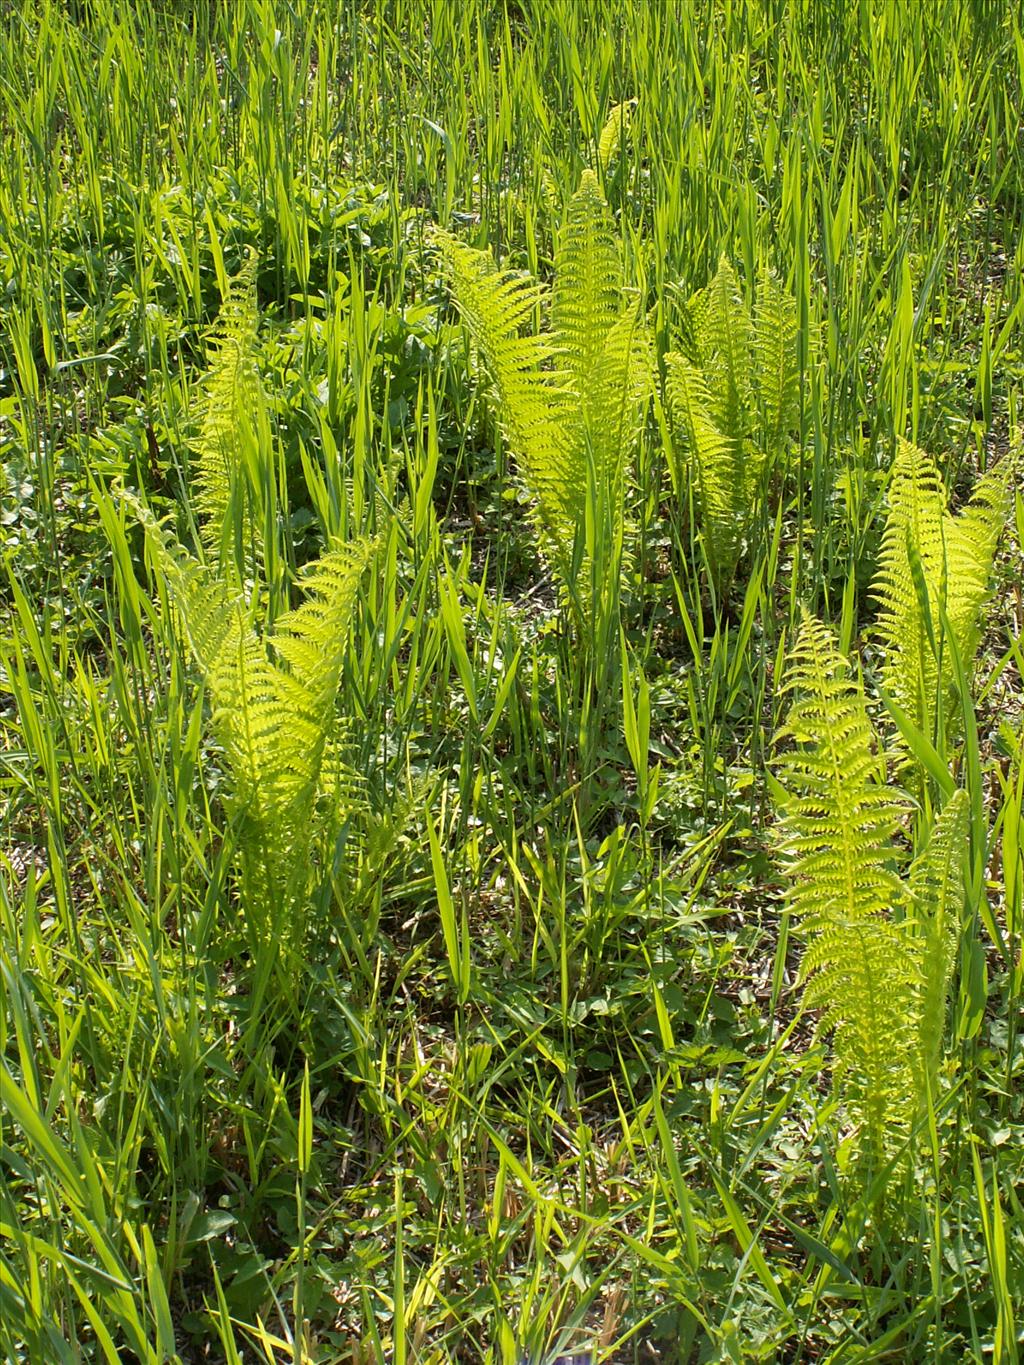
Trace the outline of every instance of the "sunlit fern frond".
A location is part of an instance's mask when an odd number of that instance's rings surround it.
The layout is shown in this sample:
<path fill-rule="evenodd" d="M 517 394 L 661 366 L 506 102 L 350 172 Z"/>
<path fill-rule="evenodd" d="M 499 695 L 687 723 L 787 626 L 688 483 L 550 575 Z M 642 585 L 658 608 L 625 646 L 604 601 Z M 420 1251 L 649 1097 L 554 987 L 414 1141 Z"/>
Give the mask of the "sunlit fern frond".
<path fill-rule="evenodd" d="M 837 908 L 827 920 L 821 921 L 806 948 L 801 965 L 805 1007 L 820 1011 L 819 1026 L 832 1035 L 832 1072 L 834 1085 L 856 1125 L 857 1148 L 867 1176 L 878 1176 L 890 1164 L 902 1164 L 909 1155 L 917 1109 L 915 1005 L 919 987 L 918 964 L 899 925 L 880 915 L 847 917 Z"/>
<path fill-rule="evenodd" d="M 797 364 L 797 313 L 795 300 L 769 275 L 759 283 L 754 324 L 753 346 L 756 365 L 756 388 L 761 410 L 762 442 L 767 458 L 774 458 L 783 452 L 788 437 L 799 422 L 799 372 Z"/>
<path fill-rule="evenodd" d="M 621 313 L 609 327 L 589 377 L 589 391 L 585 400 L 585 422 L 597 477 L 608 485 L 615 507 L 622 507 L 626 469 L 624 454 L 634 448 L 640 436 L 647 402 L 650 396 L 653 359 L 649 332 L 638 308 Z"/>
<path fill-rule="evenodd" d="M 750 316 L 731 265 L 723 258 L 711 283 L 692 297 L 682 312 L 683 326 L 675 349 L 666 355 L 666 395 L 675 433 L 695 475 L 700 529 L 711 576 L 718 590 L 728 590 L 764 491 L 767 470 L 785 453 L 799 414 L 799 380 L 796 362 L 796 311 L 794 301 L 769 277 L 758 287 L 756 316 Z M 684 465 L 674 470 L 676 488 L 684 489 Z"/>
<path fill-rule="evenodd" d="M 686 453 L 695 474 L 704 546 L 712 578 L 722 585 L 732 577 L 740 554 L 748 504 L 742 494 L 745 486 L 742 439 L 721 430 L 713 416 L 711 395 L 703 372 L 677 351 L 665 356 L 666 392 L 674 426 L 682 448 L 678 453 Z M 682 487 L 683 471 L 677 468 L 675 475 L 677 487 Z"/>
<path fill-rule="evenodd" d="M 625 146 L 633 114 L 638 100 L 634 98 L 613 106 L 609 111 L 598 138 L 598 163 L 606 176 L 611 165 L 621 154 Z"/>
<path fill-rule="evenodd" d="M 752 423 L 754 404 L 753 342 L 754 326 L 735 273 L 727 258 L 722 257 L 715 275 L 708 286 L 691 299 L 689 306 L 701 369 L 705 376 L 711 401 L 711 414 L 719 428 L 739 438 L 748 433 Z"/>
<path fill-rule="evenodd" d="M 570 374 L 574 388 L 586 408 L 593 385 L 594 368 L 610 330 L 622 313 L 623 272 L 619 245 L 616 240 L 614 224 L 595 175 L 584 170 L 579 188 L 570 200 L 565 221 L 559 233 L 555 261 L 555 280 L 552 299 L 552 329 L 560 354 L 560 362 Z"/>
<path fill-rule="evenodd" d="M 533 330 L 534 318 L 544 292 L 537 286 L 510 272 L 497 269 L 489 253 L 474 250 L 445 232 L 436 231 L 435 238 L 451 276 L 454 295 L 468 333 L 481 354 L 497 392 L 499 419 L 518 462 L 521 476 L 536 501 L 536 519 L 544 550 L 557 560 L 567 540 L 570 546 L 586 498 L 586 483 L 580 466 L 581 424 L 568 373 L 553 364 L 558 358 L 552 339 Z"/>
<path fill-rule="evenodd" d="M 452 280 L 454 297 L 470 335 L 481 353 L 497 391 L 499 416 L 522 479 L 533 498 L 541 547 L 584 616 L 590 596 L 585 588 L 598 571 L 585 545 L 586 527 L 602 526 L 600 545 L 622 545 L 625 515 L 624 482 L 628 458 L 640 432 L 651 381 L 652 358 L 645 320 L 624 297 L 621 257 L 610 214 L 595 176 L 588 170 L 571 202 L 559 240 L 549 334 L 534 330 L 543 295 L 538 287 L 496 267 L 488 254 L 474 251 L 442 231 L 435 235 Z"/>
<path fill-rule="evenodd" d="M 965 791 L 957 790 L 943 808 L 923 850 L 917 855 L 910 870 L 910 900 L 914 950 L 919 962 L 919 999 L 916 1013 L 919 1021 L 921 1089 L 934 1088 L 943 1042 L 949 988 L 954 969 L 964 898 L 964 866 L 969 834 L 969 799 Z"/>
<path fill-rule="evenodd" d="M 888 513 L 873 592 L 880 608 L 874 631 L 884 648 L 883 678 L 888 691 L 918 727 L 931 738 L 951 725 L 955 675 L 952 651 L 944 637 L 944 613 L 966 672 L 972 669 L 980 638 L 982 611 L 988 596 L 994 553 L 1008 510 L 1008 480 L 1003 472 L 982 480 L 968 508 L 957 517 L 948 511 L 946 491 L 934 459 L 914 444 L 900 439 L 890 476 Z"/>
<path fill-rule="evenodd" d="M 261 430 L 262 388 L 255 357 L 259 321 L 255 287 L 256 257 L 251 254 L 237 275 L 230 281 L 208 349 L 207 368 L 199 382 L 197 402 L 199 427 L 194 443 L 193 484 L 201 538 L 208 554 L 218 560 L 258 556 L 263 524 L 257 506 L 259 490 L 246 471 L 248 449 L 257 446 L 264 436 Z"/>
<path fill-rule="evenodd" d="M 779 767 L 786 790 L 785 827 L 788 868 L 794 880 L 790 905 L 810 932 L 840 906 L 846 918 L 884 914 L 903 908 L 906 896 L 896 865 L 893 840 L 907 808 L 887 782 L 886 764 L 867 710 L 862 684 L 840 652 L 831 632 L 816 618 L 805 616 L 788 663 L 784 687 L 793 696 L 786 724 L 779 737 L 795 746 L 780 756 Z"/>
<path fill-rule="evenodd" d="M 898 443 L 889 485 L 889 512 L 882 539 L 874 592 L 880 608 L 875 630 L 885 649 L 883 679 L 891 695 L 922 730 L 930 735 L 938 668 L 936 652 L 928 638 L 935 639 L 946 576 L 944 525 L 946 497 L 934 460 L 918 447 L 901 439 Z"/>
<path fill-rule="evenodd" d="M 1007 522 L 1012 504 L 1013 480 L 1018 468 L 1016 456 L 1006 456 L 996 468 L 980 479 L 968 504 L 958 516 L 946 515 L 947 584 L 946 610 L 966 669 L 972 669 L 980 644 L 985 608 L 990 599 L 993 567 L 998 544 Z"/>
<path fill-rule="evenodd" d="M 245 785 L 265 784 L 270 798 L 252 807 L 259 814 L 266 808 L 274 822 L 260 831 L 269 853 L 267 864 L 272 884 L 283 893 L 286 905 L 300 906 L 308 886 L 310 848 L 317 831 L 313 814 L 323 785 L 324 762 L 335 725 L 334 704 L 361 581 L 374 549 L 371 542 L 359 541 L 327 553 L 304 574 L 305 602 L 279 619 L 270 640 L 275 658 L 265 675 L 266 648 L 262 645 L 262 659 L 238 676 L 236 699 L 227 698 L 229 732 L 238 754 Z M 245 686 L 249 688 L 259 707 L 246 713 Z"/>
<path fill-rule="evenodd" d="M 823 1025 L 833 1030 L 834 1072 L 859 1123 L 861 1150 L 874 1170 L 906 1136 L 913 1111 L 913 1059 L 916 1055 L 915 1011 L 916 965 L 899 925 L 907 909 L 907 892 L 899 873 L 894 841 L 905 808 L 889 787 L 860 681 L 839 651 L 831 632 L 817 620 L 805 615 L 787 667 L 785 689 L 793 697 L 782 739 L 792 745 L 777 761 L 786 796 L 782 808 L 782 844 L 789 906 L 808 944 L 801 969 L 808 1003 L 823 1011 Z"/>
<path fill-rule="evenodd" d="M 303 933 L 305 902 L 313 872 L 311 852 L 316 842 L 331 835 L 322 827 L 323 795 L 332 789 L 334 818 L 340 818 L 344 774 L 339 754 L 333 749 L 335 697 L 362 577 L 373 553 L 372 542 L 359 541 L 327 553 L 305 574 L 306 601 L 280 618 L 271 636 L 262 639 L 251 624 L 245 602 L 213 570 L 176 545 L 144 509 L 137 507 L 156 566 L 162 575 L 209 696 L 212 728 L 223 752 L 230 776 L 225 799 L 234 823 L 245 888 L 244 911 L 258 943 L 296 947 Z"/>
<path fill-rule="evenodd" d="M 128 491 L 122 489 L 121 496 L 143 528 L 150 561 L 165 583 L 188 647 L 204 678 L 210 674 L 219 658 L 229 651 L 228 641 L 248 628 L 247 609 L 241 593 L 230 587 L 210 565 L 200 562 L 182 549 L 171 533 L 158 523 L 149 509 Z"/>

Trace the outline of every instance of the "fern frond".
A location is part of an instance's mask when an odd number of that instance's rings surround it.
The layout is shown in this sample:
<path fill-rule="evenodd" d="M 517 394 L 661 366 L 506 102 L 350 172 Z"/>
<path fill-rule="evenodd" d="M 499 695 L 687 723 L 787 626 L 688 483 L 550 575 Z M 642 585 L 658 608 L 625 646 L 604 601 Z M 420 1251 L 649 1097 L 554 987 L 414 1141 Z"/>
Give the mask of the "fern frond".
<path fill-rule="evenodd" d="M 555 258 L 555 282 L 552 300 L 552 328 L 561 356 L 561 361 L 571 377 L 572 384 L 586 408 L 594 387 L 594 370 L 610 330 L 622 313 L 622 264 L 613 221 L 595 174 L 587 169 L 582 176 L 580 186 L 570 201 L 565 222 L 560 231 Z"/>
<path fill-rule="evenodd" d="M 972 669 L 980 638 L 982 611 L 986 601 L 996 545 L 1008 511 L 1008 482 L 1002 472 L 982 480 L 969 507 L 958 517 L 947 510 L 947 495 L 934 459 L 917 446 L 900 439 L 890 476 L 889 509 L 873 591 L 880 608 L 874 632 L 884 647 L 883 679 L 890 693 L 929 739 L 949 728 L 955 679 L 950 648 L 943 640 L 944 613 L 966 670 Z"/>
<path fill-rule="evenodd" d="M 944 806 L 925 847 L 915 859 L 910 872 L 911 923 L 915 936 L 915 951 L 920 963 L 918 1004 L 920 1085 L 922 1103 L 929 1087 L 934 1088 L 944 1037 L 947 999 L 954 966 L 964 895 L 964 864 L 969 832 L 969 800 L 966 792 L 958 789 Z"/>
<path fill-rule="evenodd" d="M 890 478 L 888 519 L 883 534 L 874 591 L 880 610 L 874 631 L 884 646 L 883 680 L 891 695 L 929 738 L 934 738 L 932 721 L 938 676 L 938 657 L 928 638 L 935 639 L 946 574 L 944 527 L 945 492 L 934 461 L 920 448 L 900 439 Z"/>
<path fill-rule="evenodd" d="M 784 452 L 798 416 L 799 392 L 796 362 L 796 305 L 770 277 L 758 289 L 756 317 L 752 318 L 731 265 L 724 257 L 708 287 L 692 296 L 683 310 L 683 330 L 677 338 L 677 348 L 666 356 L 666 392 L 674 426 L 689 450 L 696 474 L 702 536 L 711 576 L 719 590 L 727 593 L 764 488 L 766 468 Z M 676 488 L 683 487 L 677 468 Z"/>
<path fill-rule="evenodd" d="M 242 550 L 258 549 L 262 530 L 261 519 L 252 504 L 257 491 L 245 477 L 246 447 L 257 444 L 262 390 L 255 358 L 258 323 L 255 282 L 256 258 L 251 255 L 229 285 L 208 350 L 206 371 L 200 382 L 198 403 L 199 431 L 192 445 L 196 458 L 193 473 L 196 506 L 200 517 L 200 534 L 208 553 L 219 560 L 233 541 L 233 502 L 240 501 Z"/>
<path fill-rule="evenodd" d="M 570 548 L 586 500 L 586 484 L 579 456 L 583 430 L 569 374 L 551 365 L 560 356 L 550 337 L 522 329 L 531 322 L 544 295 L 540 287 L 506 271 L 499 270 L 488 253 L 476 251 L 440 229 L 433 235 L 451 276 L 455 300 L 470 337 L 482 355 L 497 390 L 499 415 L 508 441 L 520 464 L 520 471 L 536 502 L 536 521 L 547 554 L 559 560 L 567 543 Z"/>
<path fill-rule="evenodd" d="M 793 695 L 787 722 L 779 737 L 796 745 L 778 760 L 787 794 L 784 829 L 787 866 L 794 883 L 790 896 L 792 908 L 810 931 L 839 912 L 844 920 L 888 914 L 905 906 L 905 892 L 897 870 L 892 844 L 906 808 L 887 784 L 885 765 L 866 706 L 862 683 L 854 676 L 828 628 L 813 617 L 805 616 L 787 666 L 784 689 Z"/>
<path fill-rule="evenodd" d="M 613 160 L 621 154 L 627 137 L 633 112 L 638 100 L 634 98 L 613 106 L 609 112 L 598 138 L 598 163 L 606 176 Z"/>
<path fill-rule="evenodd" d="M 712 400 L 704 374 L 679 352 L 666 354 L 666 392 L 675 427 L 688 453 L 695 473 L 705 550 L 713 579 L 719 584 L 727 582 L 733 575 L 739 558 L 746 519 L 744 501 L 740 492 L 745 485 L 741 442 L 719 428 L 712 413 Z M 682 487 L 682 471 L 676 469 L 676 485 Z"/>
<path fill-rule="evenodd" d="M 240 745 L 238 757 L 245 766 L 243 786 L 251 778 L 259 780 L 270 794 L 269 812 L 275 824 L 260 831 L 271 852 L 268 865 L 277 864 L 273 880 L 290 904 L 305 895 L 310 873 L 309 850 L 314 828 L 314 808 L 322 786 L 324 759 L 330 740 L 334 703 L 361 579 L 375 548 L 372 542 L 360 541 L 324 554 L 303 576 L 307 597 L 303 604 L 279 619 L 271 640 L 274 652 L 287 668 L 268 662 L 264 647 L 261 661 L 254 660 L 239 677 L 259 703 L 259 709 L 245 716 L 245 705 L 230 719 L 230 731 Z"/>
<path fill-rule="evenodd" d="M 845 1083 L 851 1108 L 859 1117 L 864 1155 L 875 1168 L 908 1127 L 912 1105 L 912 1049 L 906 1046 L 916 985 L 916 965 L 896 923 L 906 912 L 907 893 L 899 874 L 894 841 L 905 808 L 889 789 L 859 677 L 853 675 L 828 628 L 806 614 L 786 670 L 785 690 L 793 695 L 783 739 L 795 745 L 777 760 L 786 795 L 782 810 L 782 850 L 789 878 L 788 903 L 808 943 L 801 970 L 808 1002 L 824 1011 L 823 1024 L 834 1031 L 835 1075 Z"/>
<path fill-rule="evenodd" d="M 228 641 L 247 628 L 247 611 L 241 594 L 232 590 L 210 566 L 200 562 L 183 550 L 168 531 L 157 522 L 149 509 L 127 490 L 122 490 L 120 496 L 130 508 L 143 529 L 150 560 L 167 585 L 171 600 L 189 648 L 204 678 L 210 673 L 216 662 L 228 648 Z"/>
<path fill-rule="evenodd" d="M 946 515 L 947 582 L 946 610 L 966 668 L 972 668 L 981 640 L 984 611 L 990 597 L 992 570 L 998 544 L 1010 513 L 1012 498 L 1012 483 L 1017 461 L 1007 456 L 998 467 L 980 480 L 967 507 L 956 517 Z"/>
<path fill-rule="evenodd" d="M 231 776 L 226 803 L 236 827 L 245 890 L 244 907 L 253 937 L 262 946 L 296 947 L 304 928 L 305 901 L 313 874 L 312 850 L 318 838 L 331 836 L 317 815 L 325 797 L 333 819 L 341 818 L 346 790 L 353 790 L 333 741 L 335 699 L 362 576 L 374 551 L 373 542 L 359 541 L 327 553 L 304 574 L 305 601 L 280 618 L 272 635 L 262 639 L 253 628 L 243 596 L 233 592 L 217 574 L 176 545 L 142 506 L 132 500 L 147 537 L 153 560 L 164 580 L 211 701 L 211 723 Z"/>
<path fill-rule="evenodd" d="M 734 270 L 724 255 L 710 284 L 689 302 L 701 368 L 705 374 L 711 399 L 711 414 L 719 428 L 740 439 L 749 431 L 754 398 L 751 356 L 754 342 L 754 327 Z"/>
<path fill-rule="evenodd" d="M 551 331 L 547 336 L 528 329 L 543 299 L 542 290 L 495 266 L 491 258 L 439 231 L 435 236 L 453 283 L 454 297 L 471 338 L 481 352 L 497 391 L 499 415 L 526 487 L 535 500 L 535 518 L 542 551 L 555 568 L 578 617 L 589 621 L 597 580 L 614 616 L 617 609 L 625 519 L 626 460 L 640 432 L 653 369 L 650 342 L 643 316 L 624 302 L 621 256 L 610 214 L 595 176 L 587 170 L 571 203 L 558 242 Z M 592 621 L 586 635 L 595 638 Z"/>
<path fill-rule="evenodd" d="M 788 434 L 797 426 L 799 414 L 799 373 L 797 367 L 797 314 L 795 300 L 769 275 L 758 287 L 753 343 L 765 452 L 772 459 L 783 451 Z"/>
<path fill-rule="evenodd" d="M 634 447 L 640 435 L 652 384 L 653 356 L 649 333 L 638 308 L 623 313 L 612 324 L 604 338 L 589 379 L 589 391 L 585 405 L 585 423 L 597 478 L 607 486 L 613 506 L 621 508 L 624 496 L 625 454 Z"/>
<path fill-rule="evenodd" d="M 805 615 L 786 673 L 785 690 L 794 695 L 784 736 L 796 746 L 777 760 L 786 793 L 782 805 L 782 855 L 790 880 L 786 898 L 807 943 L 800 970 L 806 1004 L 821 1011 L 821 1026 L 833 1034 L 833 1078 L 857 1124 L 859 1153 L 871 1178 L 884 1182 L 895 1168 L 907 1173 L 935 1091 L 964 893 L 964 861 L 970 809 L 966 793 L 957 790 L 945 806 L 905 879 L 899 875 L 898 833 L 906 803 L 889 788 L 859 677 L 854 675 L 827 627 Z"/>
<path fill-rule="evenodd" d="M 917 963 L 898 924 L 880 916 L 858 916 L 848 920 L 839 913 L 820 924 L 806 950 L 801 965 L 805 1006 L 821 1010 L 820 1027 L 832 1033 L 834 1083 L 844 1091 L 847 1107 L 857 1122 L 860 1155 L 871 1175 L 879 1173 L 891 1159 L 902 1157 L 908 1146 L 916 1113 L 917 1082 L 914 1051 L 906 1042 L 914 1033 L 913 1005 L 919 986 Z"/>

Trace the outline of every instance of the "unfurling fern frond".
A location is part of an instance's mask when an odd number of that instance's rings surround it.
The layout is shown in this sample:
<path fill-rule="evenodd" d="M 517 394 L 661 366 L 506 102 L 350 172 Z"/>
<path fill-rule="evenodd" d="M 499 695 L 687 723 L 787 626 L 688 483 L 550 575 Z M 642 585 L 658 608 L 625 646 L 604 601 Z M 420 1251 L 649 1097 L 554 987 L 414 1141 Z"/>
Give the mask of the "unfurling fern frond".
<path fill-rule="evenodd" d="M 724 257 L 711 284 L 690 299 L 684 313 L 685 334 L 666 358 L 666 386 L 669 409 L 682 452 L 687 455 L 695 483 L 705 554 L 717 589 L 726 591 L 733 577 L 770 467 L 784 454 L 800 413 L 796 344 L 797 332 L 795 302 L 769 277 L 759 285 L 754 316 L 749 313 L 731 265 Z M 685 486 L 685 470 L 678 464 L 672 473 L 678 491 Z"/>
<path fill-rule="evenodd" d="M 333 831 L 323 826 L 324 795 L 336 797 L 344 774 L 333 746 L 335 696 L 362 575 L 374 550 L 371 543 L 360 541 L 325 554 L 305 575 L 306 601 L 280 618 L 272 634 L 262 639 L 252 625 L 248 606 L 213 570 L 186 553 L 165 534 L 146 510 L 136 505 L 154 561 L 164 581 L 209 694 L 212 726 L 230 771 L 228 805 L 236 827 L 242 875 L 243 907 L 254 949 L 295 950 L 302 944 L 308 895 L 315 875 L 315 849 L 331 842 Z M 333 820 L 341 818 L 337 801 L 327 801 Z"/>
<path fill-rule="evenodd" d="M 777 761 L 786 796 L 782 806 L 783 860 L 789 879 L 787 902 L 807 943 L 801 968 L 806 1004 L 821 1011 L 821 1026 L 833 1034 L 835 1084 L 857 1126 L 857 1146 L 867 1175 L 884 1185 L 886 1171 L 906 1163 L 929 1096 L 934 1094 L 962 893 L 962 858 L 966 798 L 957 792 L 940 816 L 926 848 L 914 862 L 908 880 L 902 876 L 898 836 L 908 804 L 887 782 L 886 766 L 866 706 L 862 683 L 840 652 L 829 629 L 805 615 L 783 685 L 793 698 L 782 739 L 793 745 Z"/>
<path fill-rule="evenodd" d="M 231 566 L 250 578 L 260 557 L 263 528 L 263 490 L 258 475 L 261 452 L 269 440 L 260 379 L 255 359 L 258 323 L 255 283 L 256 258 L 252 255 L 229 284 L 208 349 L 207 368 L 200 382 L 197 402 L 199 426 L 192 445 L 195 458 L 193 476 L 200 535 L 208 555 L 226 570 Z"/>
<path fill-rule="evenodd" d="M 472 250 L 445 232 L 435 234 L 452 283 L 454 297 L 471 338 L 481 354 L 497 391 L 499 416 L 525 485 L 535 501 L 535 518 L 542 550 L 557 572 L 570 599 L 585 616 L 593 600 L 595 580 L 618 579 L 618 563 L 595 565 L 596 546 L 622 545 L 624 524 L 624 484 L 628 456 L 637 438 L 649 394 L 652 363 L 649 336 L 642 316 L 624 297 L 620 252 L 612 220 L 595 175 L 587 170 L 572 201 L 558 242 L 549 334 L 536 333 L 533 322 L 546 297 L 539 287 L 495 266 L 489 254 Z M 587 536 L 587 525 L 603 527 L 601 537 Z"/>
<path fill-rule="evenodd" d="M 883 679 L 887 690 L 916 726 L 933 741 L 949 731 L 956 676 L 949 631 L 966 672 L 971 670 L 980 640 L 981 623 L 997 543 L 1008 513 L 1011 463 L 982 479 L 969 506 L 957 517 L 949 512 L 946 492 L 934 459 L 912 443 L 900 439 L 890 477 L 888 514 L 873 593 L 881 608 L 874 631 L 885 649 Z"/>

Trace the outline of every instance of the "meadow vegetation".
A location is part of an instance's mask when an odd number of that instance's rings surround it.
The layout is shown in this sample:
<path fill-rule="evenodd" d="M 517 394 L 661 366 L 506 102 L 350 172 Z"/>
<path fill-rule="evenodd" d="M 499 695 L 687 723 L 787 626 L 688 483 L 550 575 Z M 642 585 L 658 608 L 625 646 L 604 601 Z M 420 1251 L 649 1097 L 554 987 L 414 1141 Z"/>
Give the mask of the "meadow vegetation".
<path fill-rule="evenodd" d="M 576 1362 L 1018 1362 L 1024 1342 L 1024 448 L 1024 20 L 999 0 L 694 0 L 203 0 L 9 0 L 0 19 L 0 1342 L 5 1361 L 550 1365 L 576 1351 Z"/>

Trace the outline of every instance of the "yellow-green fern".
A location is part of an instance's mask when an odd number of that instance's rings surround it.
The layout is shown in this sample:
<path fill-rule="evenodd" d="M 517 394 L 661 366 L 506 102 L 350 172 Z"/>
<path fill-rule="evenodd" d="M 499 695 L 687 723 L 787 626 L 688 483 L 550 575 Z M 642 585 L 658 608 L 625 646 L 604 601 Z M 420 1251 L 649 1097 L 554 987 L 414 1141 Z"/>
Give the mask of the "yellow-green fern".
<path fill-rule="evenodd" d="M 360 583 L 374 548 L 363 540 L 328 552 L 308 569 L 302 581 L 307 594 L 302 604 L 278 619 L 275 629 L 264 638 L 254 628 L 246 601 L 210 566 L 201 563 L 172 542 L 143 507 L 135 505 L 155 564 L 162 576 L 207 689 L 213 730 L 224 754 L 230 776 L 226 800 L 235 826 L 242 877 L 242 907 L 254 948 L 297 949 L 303 937 L 308 894 L 316 874 L 315 853 L 330 842 L 352 781 L 336 753 L 334 702 Z"/>
<path fill-rule="evenodd" d="M 622 153 L 628 134 L 633 113 L 638 101 L 634 98 L 615 105 L 610 109 L 598 138 L 598 163 L 602 171 L 607 175 L 612 164 Z"/>
<path fill-rule="evenodd" d="M 256 258 L 252 256 L 230 282 L 208 347 L 207 368 L 197 387 L 198 430 L 193 440 L 193 498 L 199 517 L 199 532 L 208 556 L 240 577 L 251 580 L 262 557 L 266 491 L 263 469 L 270 438 L 261 382 L 255 358 L 258 324 L 255 282 Z"/>
<path fill-rule="evenodd" d="M 684 314 L 686 336 L 666 357 L 666 392 L 678 444 L 675 455 L 686 455 L 693 477 L 702 541 L 715 588 L 727 592 L 743 550 L 770 465 L 784 454 L 799 413 L 799 393 L 796 357 L 796 314 L 794 301 L 769 277 L 759 285 L 754 316 L 748 311 L 731 265 L 724 257 L 711 284 L 690 299 Z M 688 486 L 684 467 L 678 463 L 673 472 L 678 491 Z"/>
<path fill-rule="evenodd" d="M 447 233 L 435 234 L 452 282 L 455 300 L 472 340 L 479 349 L 496 390 L 499 416 L 522 478 L 534 501 L 535 522 L 541 547 L 577 609 L 585 615 L 599 585 L 620 571 L 616 556 L 623 543 L 625 515 L 624 490 L 628 458 L 639 435 L 650 385 L 651 355 L 648 332 L 638 306 L 625 298 L 619 246 L 610 214 L 595 176 L 587 171 L 571 201 L 556 253 L 550 332 L 535 331 L 535 319 L 547 300 L 541 287 L 495 265 L 490 254 L 474 250 Z"/>
<path fill-rule="evenodd" d="M 890 477 L 889 510 L 873 592 L 881 608 L 874 632 L 884 648 L 883 679 L 887 690 L 913 723 L 933 741 L 949 729 L 956 674 L 948 630 L 967 673 L 972 669 L 980 640 L 983 607 L 987 599 L 995 549 L 1008 512 L 1010 462 L 981 480 L 968 507 L 958 517 L 949 512 L 947 495 L 934 459 L 917 446 L 900 439 Z"/>
<path fill-rule="evenodd" d="M 786 797 L 782 804 L 782 843 L 788 903 L 806 944 L 801 971 L 805 1004 L 821 1012 L 821 1026 L 832 1033 L 834 1082 L 856 1124 L 857 1144 L 866 1174 L 884 1184 L 887 1170 L 908 1160 L 929 1093 L 934 1094 L 963 888 L 962 867 L 966 797 L 958 792 L 949 802 L 907 879 L 901 873 L 900 833 L 909 802 L 888 782 L 886 764 L 867 710 L 861 679 L 841 654 L 829 629 L 806 615 L 789 662 L 784 687 L 793 698 L 782 740 L 789 746 L 778 762 Z"/>

